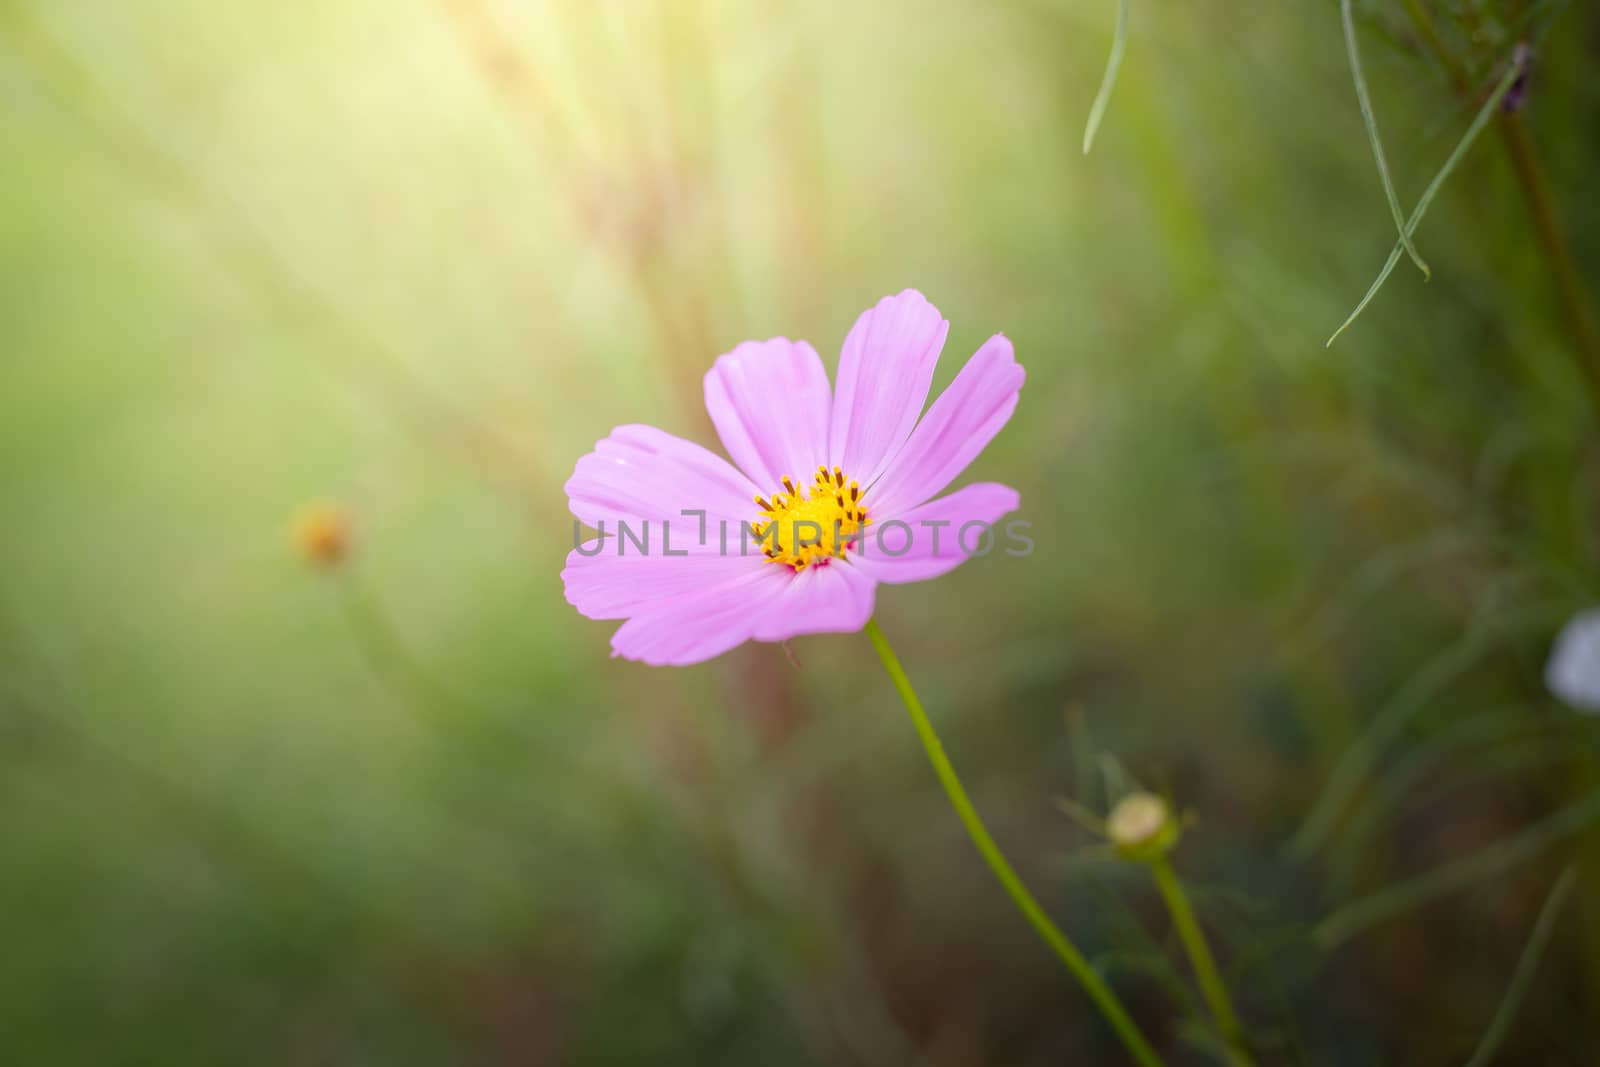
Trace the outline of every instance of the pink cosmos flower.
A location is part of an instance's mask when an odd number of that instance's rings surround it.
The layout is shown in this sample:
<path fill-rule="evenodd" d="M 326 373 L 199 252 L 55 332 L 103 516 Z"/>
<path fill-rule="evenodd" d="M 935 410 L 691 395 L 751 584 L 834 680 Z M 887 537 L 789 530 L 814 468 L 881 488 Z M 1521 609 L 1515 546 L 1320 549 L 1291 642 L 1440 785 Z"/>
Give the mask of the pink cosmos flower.
<path fill-rule="evenodd" d="M 708 660 L 748 640 L 781 641 L 801 634 L 858 631 L 871 619 L 877 584 L 920 581 L 947 573 L 977 549 L 969 524 L 991 525 L 1019 506 L 1017 491 L 996 483 L 976 483 L 934 500 L 969 465 L 1012 416 L 1025 375 L 1008 340 L 998 333 L 986 341 L 924 415 L 923 408 L 949 325 L 919 292 L 907 290 L 862 313 L 843 343 L 834 389 L 811 345 L 782 338 L 744 343 L 719 358 L 703 380 L 707 411 L 733 464 L 697 445 L 644 424 L 619 426 L 578 461 L 566 488 L 572 513 L 602 534 L 571 551 L 562 574 L 567 600 L 589 619 L 626 619 L 611 639 L 612 654 L 654 665 L 684 665 Z"/>

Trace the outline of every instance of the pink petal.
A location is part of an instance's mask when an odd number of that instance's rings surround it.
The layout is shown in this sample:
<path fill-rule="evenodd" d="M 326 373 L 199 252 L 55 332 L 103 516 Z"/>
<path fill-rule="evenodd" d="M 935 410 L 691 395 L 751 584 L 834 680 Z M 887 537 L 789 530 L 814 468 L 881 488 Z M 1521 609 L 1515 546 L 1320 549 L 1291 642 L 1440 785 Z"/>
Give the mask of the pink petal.
<path fill-rule="evenodd" d="M 874 516 L 860 553 L 850 557 L 852 564 L 877 581 L 896 583 L 918 581 L 945 574 L 969 558 L 966 548 L 979 552 L 987 540 L 976 526 L 962 533 L 966 523 L 981 523 L 988 527 L 1019 506 L 1019 494 L 1012 488 L 996 483 L 976 483 L 906 512 L 880 520 Z M 991 552 L 1005 552 L 1008 543 L 1003 528 L 994 528 Z M 948 523 L 945 526 L 925 526 L 924 523 Z M 904 553 L 893 555 L 906 545 Z"/>
<path fill-rule="evenodd" d="M 859 631 L 872 615 L 876 581 L 844 560 L 838 559 L 791 575 L 781 593 L 756 608 L 754 638 L 763 641 L 782 641 L 801 634 L 816 633 L 846 633 Z"/>
<path fill-rule="evenodd" d="M 741 558 L 735 545 L 730 545 L 730 555 L 715 554 L 715 534 L 711 535 L 712 551 L 683 556 L 661 554 L 662 545 L 652 540 L 649 556 L 636 552 L 631 542 L 623 544 L 623 553 L 619 555 L 616 538 L 608 536 L 602 547 L 596 539 L 585 543 L 582 552 L 573 549 L 561 574 L 567 601 L 589 619 L 623 619 L 665 602 L 719 588 L 733 583 L 768 564 L 759 553 Z M 676 524 L 672 532 L 672 552 L 678 552 Z"/>
<path fill-rule="evenodd" d="M 808 343 L 777 338 L 762 342 L 746 342 L 719 358 L 704 379 L 706 408 L 730 457 L 766 493 L 778 488 L 786 475 L 807 484 L 816 468 L 827 460 L 827 436 L 831 396 L 827 374 L 816 352 Z"/>
<path fill-rule="evenodd" d="M 869 493 L 869 512 L 896 515 L 932 498 L 963 472 L 1013 415 L 1025 376 L 1023 368 L 1015 361 L 1012 344 L 998 333 L 982 346 L 930 408 Z"/>
<path fill-rule="evenodd" d="M 780 596 L 793 574 L 785 568 L 760 564 L 731 583 L 665 601 L 630 618 L 612 635 L 612 654 L 656 666 L 686 665 L 710 660 L 751 638 L 763 604 Z"/>
<path fill-rule="evenodd" d="M 860 316 L 843 343 L 837 376 L 829 438 L 829 464 L 838 465 L 864 486 L 870 485 L 910 433 L 924 405 L 935 366 L 949 326 L 919 292 L 909 290 L 884 299 Z"/>
<path fill-rule="evenodd" d="M 712 525 L 717 517 L 736 521 L 753 518 L 757 487 L 725 460 L 704 448 L 650 426 L 626 425 L 617 427 L 588 454 L 580 458 L 565 488 L 572 513 L 593 527 L 605 519 L 609 530 L 617 520 L 672 519 L 697 528 L 699 520 L 680 517 L 684 509 L 705 510 Z"/>
<path fill-rule="evenodd" d="M 784 567 L 764 564 L 724 585 L 685 594 L 650 605 L 623 624 L 612 638 L 614 654 L 654 665 L 685 665 L 711 659 L 750 639 L 780 641 L 806 633 L 853 632 L 862 628 L 872 613 L 876 581 L 841 559 L 796 574 Z"/>

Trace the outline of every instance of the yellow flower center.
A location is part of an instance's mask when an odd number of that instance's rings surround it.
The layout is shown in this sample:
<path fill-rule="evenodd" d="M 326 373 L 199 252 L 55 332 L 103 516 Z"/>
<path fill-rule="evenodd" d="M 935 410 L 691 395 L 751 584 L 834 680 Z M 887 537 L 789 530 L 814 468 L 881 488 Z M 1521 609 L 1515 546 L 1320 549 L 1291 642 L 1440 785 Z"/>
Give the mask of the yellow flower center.
<path fill-rule="evenodd" d="M 754 502 L 762 508 L 761 516 L 752 527 L 769 561 L 788 566 L 798 572 L 812 565 L 824 565 L 832 558 L 842 556 L 869 522 L 859 483 L 847 478 L 840 468 L 819 467 L 808 496 L 787 475 L 783 479 L 783 491 L 773 494 L 770 500 L 757 496 Z"/>

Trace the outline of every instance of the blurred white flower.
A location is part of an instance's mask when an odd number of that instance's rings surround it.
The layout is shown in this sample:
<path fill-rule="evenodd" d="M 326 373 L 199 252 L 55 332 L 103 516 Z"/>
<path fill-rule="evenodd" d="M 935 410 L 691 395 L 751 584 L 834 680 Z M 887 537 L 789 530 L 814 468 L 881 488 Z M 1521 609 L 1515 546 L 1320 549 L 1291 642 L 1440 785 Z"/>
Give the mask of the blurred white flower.
<path fill-rule="evenodd" d="M 1590 713 L 1600 713 L 1600 609 L 1590 609 L 1579 613 L 1569 620 L 1557 637 L 1546 667 L 1545 678 L 1547 687 L 1558 699 L 1579 710 Z"/>

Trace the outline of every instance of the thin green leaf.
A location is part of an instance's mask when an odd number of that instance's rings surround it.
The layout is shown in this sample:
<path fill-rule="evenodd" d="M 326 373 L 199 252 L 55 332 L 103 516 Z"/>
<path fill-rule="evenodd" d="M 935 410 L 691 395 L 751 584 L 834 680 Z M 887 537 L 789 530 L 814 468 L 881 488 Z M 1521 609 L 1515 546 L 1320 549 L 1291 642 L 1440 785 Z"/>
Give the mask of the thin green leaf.
<path fill-rule="evenodd" d="M 1117 17 L 1112 46 L 1107 65 L 1101 84 L 1090 110 L 1083 138 L 1083 151 L 1085 155 L 1089 153 L 1109 102 L 1125 50 L 1129 11 L 1129 0 L 1119 0 Z"/>
<path fill-rule="evenodd" d="M 1404 228 L 1404 233 L 1408 235 L 1415 231 L 1441 186 L 1466 154 L 1521 73 L 1521 65 L 1515 63 L 1510 66 L 1500 82 L 1477 114 L 1453 152 L 1425 191 Z M 1359 316 L 1388 278 L 1403 251 L 1401 244 L 1397 241 L 1386 263 L 1374 282 L 1355 309 L 1326 342 L 1329 347 Z"/>
<path fill-rule="evenodd" d="M 1138 783 L 1134 781 L 1114 754 L 1106 752 L 1096 754 L 1096 760 L 1103 778 L 1107 810 L 1113 808 L 1126 795 L 1139 789 Z"/>
<path fill-rule="evenodd" d="M 1562 907 L 1576 880 L 1576 869 L 1569 866 L 1557 880 L 1543 905 L 1505 993 L 1495 1014 L 1466 1067 L 1484 1067 L 1492 1062 L 1505 1037 L 1536 972 Z"/>
<path fill-rule="evenodd" d="M 1332 950 L 1363 931 L 1442 896 L 1494 878 L 1531 859 L 1559 841 L 1585 831 L 1600 819 L 1600 792 L 1595 792 L 1531 825 L 1514 836 L 1497 842 L 1459 860 L 1441 865 L 1421 875 L 1360 899 L 1327 917 L 1315 926 L 1314 937 L 1323 947 Z"/>
<path fill-rule="evenodd" d="M 1082 827 L 1098 837 L 1105 837 L 1105 828 L 1103 820 L 1087 806 L 1067 797 L 1056 797 L 1054 801 L 1057 808 Z"/>
<path fill-rule="evenodd" d="M 1380 759 L 1400 740 L 1412 721 L 1486 654 L 1523 632 L 1548 625 L 1547 610 L 1507 605 L 1506 599 L 1519 583 L 1519 575 L 1515 572 L 1491 584 L 1478 600 L 1468 629 L 1461 640 L 1430 660 L 1386 701 L 1337 763 L 1298 830 L 1285 847 L 1285 854 L 1302 861 L 1317 851 L 1336 828 L 1341 814 L 1378 766 Z"/>
<path fill-rule="evenodd" d="M 1073 761 L 1073 797 L 1079 804 L 1092 809 L 1099 782 L 1098 774 L 1095 764 L 1095 751 L 1085 712 L 1081 706 L 1074 705 L 1067 708 L 1065 715 Z"/>
<path fill-rule="evenodd" d="M 1430 736 L 1408 752 L 1387 771 L 1374 775 L 1369 794 L 1352 813 L 1340 830 L 1335 844 L 1348 866 L 1357 862 L 1366 854 L 1369 842 L 1387 817 L 1397 813 L 1412 790 L 1437 770 L 1476 745 L 1491 748 L 1497 743 L 1527 732 L 1527 715 L 1497 711 L 1454 722 Z"/>
<path fill-rule="evenodd" d="M 1366 782 L 1380 760 L 1417 715 L 1493 648 L 1488 628 L 1480 619 L 1463 639 L 1429 661 L 1385 702 L 1357 740 L 1348 748 L 1328 778 L 1302 824 L 1286 847 L 1286 854 L 1302 861 L 1316 852 L 1337 827 L 1338 819 L 1360 787 Z"/>
<path fill-rule="evenodd" d="M 1407 253 L 1423 274 L 1425 279 L 1431 278 L 1431 271 L 1411 240 L 1387 163 L 1364 75 L 1357 43 L 1351 0 L 1341 0 L 1341 16 L 1350 67 L 1364 124 L 1366 128 L 1385 196 L 1402 245 Z"/>

